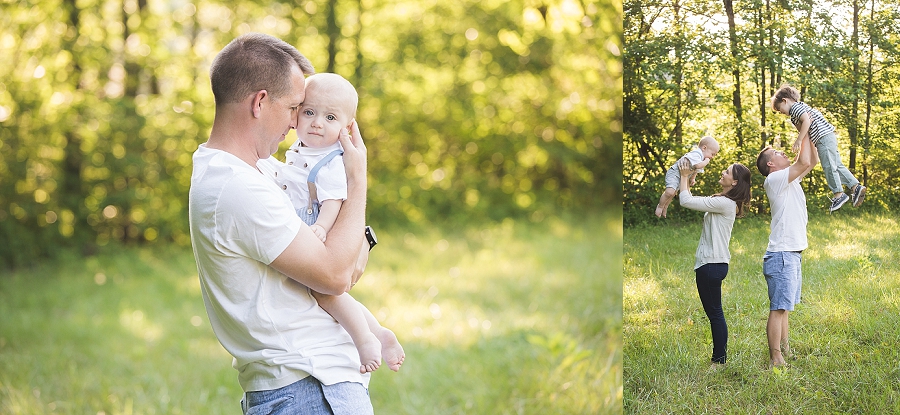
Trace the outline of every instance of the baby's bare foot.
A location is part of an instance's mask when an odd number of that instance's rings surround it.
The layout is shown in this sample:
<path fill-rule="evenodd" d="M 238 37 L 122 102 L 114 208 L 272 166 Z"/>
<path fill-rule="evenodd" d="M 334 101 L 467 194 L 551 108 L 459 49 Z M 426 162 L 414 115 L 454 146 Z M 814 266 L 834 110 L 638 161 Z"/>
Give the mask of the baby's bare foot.
<path fill-rule="evenodd" d="M 374 334 L 369 333 L 365 336 L 365 340 L 356 344 L 360 357 L 361 366 L 360 367 L 360 373 L 364 373 L 373 372 L 380 367 L 382 356 L 381 354 L 382 344 Z"/>
<path fill-rule="evenodd" d="M 399 370 L 405 358 L 405 354 L 403 349 L 394 333 L 390 330 L 383 327 L 381 331 L 377 336 L 381 344 L 381 355 L 390 369 L 396 372 Z"/>

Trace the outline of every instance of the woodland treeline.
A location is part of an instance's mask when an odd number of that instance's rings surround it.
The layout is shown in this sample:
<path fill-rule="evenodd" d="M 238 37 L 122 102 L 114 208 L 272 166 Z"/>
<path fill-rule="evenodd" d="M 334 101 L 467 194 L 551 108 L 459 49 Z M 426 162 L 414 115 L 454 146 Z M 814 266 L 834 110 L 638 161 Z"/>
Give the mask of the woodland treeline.
<path fill-rule="evenodd" d="M 357 118 L 369 149 L 370 186 L 368 208 L 370 223 L 450 222 L 517 217 L 538 221 L 562 211 L 588 211 L 618 205 L 620 199 L 622 131 L 621 3 L 614 0 L 464 0 L 460 1 L 302 0 L 294 1 L 66 0 L 0 3 L 0 189 L 0 265 L 19 266 L 67 248 L 89 253 L 108 243 L 189 242 L 186 206 L 193 151 L 206 140 L 215 110 L 207 73 L 214 55 L 235 36 L 252 31 L 270 33 L 293 44 L 312 61 L 318 72 L 339 72 L 357 86 L 361 99 Z"/>
<path fill-rule="evenodd" d="M 900 201 L 900 188 L 894 183 L 900 172 L 900 68 L 897 63 L 900 58 L 900 4 L 895 1 L 859 0 L 638 1 L 626 0 L 624 6 L 625 51 L 624 56 L 624 206 L 626 224 L 656 221 L 653 211 L 663 190 L 665 171 L 705 134 L 713 135 L 722 145 L 722 150 L 699 178 L 695 194 L 716 193 L 721 170 L 737 161 L 749 167 L 754 174 L 753 212 L 765 213 L 768 207 L 762 187 L 763 178 L 754 167 L 757 154 L 767 144 L 789 149 L 797 134 L 787 117 L 773 112 L 768 101 L 782 84 L 789 83 L 801 91 L 803 101 L 820 110 L 836 128 L 842 162 L 870 188 L 864 208 L 890 208 Z M 829 195 L 821 168 L 815 168 L 805 184 L 809 209 L 824 211 Z M 669 219 L 695 215 L 677 207 L 669 210 Z"/>

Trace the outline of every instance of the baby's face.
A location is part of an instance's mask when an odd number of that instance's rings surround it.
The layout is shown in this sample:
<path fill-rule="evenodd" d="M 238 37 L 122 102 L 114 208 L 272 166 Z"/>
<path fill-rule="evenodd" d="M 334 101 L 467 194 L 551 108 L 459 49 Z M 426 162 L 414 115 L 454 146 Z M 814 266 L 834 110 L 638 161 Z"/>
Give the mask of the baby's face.
<path fill-rule="evenodd" d="M 711 159 L 715 157 L 717 154 L 719 150 L 718 146 L 707 145 L 702 147 L 702 152 L 705 158 Z"/>
<path fill-rule="evenodd" d="M 313 148 L 323 148 L 328 147 L 338 142 L 341 129 L 346 128 L 350 121 L 350 115 L 346 113 L 339 100 L 334 99 L 326 94 L 308 88 L 305 100 L 299 110 L 296 132 L 299 139 L 307 146 Z"/>

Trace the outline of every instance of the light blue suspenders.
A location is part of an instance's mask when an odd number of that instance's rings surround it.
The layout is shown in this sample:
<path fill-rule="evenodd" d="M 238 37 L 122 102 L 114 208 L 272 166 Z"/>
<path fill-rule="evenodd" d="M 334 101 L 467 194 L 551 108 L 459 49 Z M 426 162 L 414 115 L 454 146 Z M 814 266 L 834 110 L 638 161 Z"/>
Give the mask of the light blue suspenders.
<path fill-rule="evenodd" d="M 319 206 L 315 182 L 318 173 L 320 169 L 335 157 L 344 153 L 339 149 L 333 151 L 320 160 L 310 171 L 308 176 L 307 183 L 309 190 L 309 202 L 306 209 L 299 209 L 297 212 L 298 216 L 306 223 L 310 225 L 314 224 L 318 216 L 319 210 Z"/>

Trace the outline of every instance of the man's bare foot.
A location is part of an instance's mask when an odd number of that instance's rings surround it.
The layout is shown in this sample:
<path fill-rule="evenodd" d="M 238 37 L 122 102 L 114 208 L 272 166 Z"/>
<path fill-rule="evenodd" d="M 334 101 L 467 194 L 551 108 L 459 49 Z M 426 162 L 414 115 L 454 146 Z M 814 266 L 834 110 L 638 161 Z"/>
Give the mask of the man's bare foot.
<path fill-rule="evenodd" d="M 781 350 L 776 350 L 772 349 L 774 350 L 770 350 L 770 357 L 769 368 L 782 367 L 786 365 L 786 363 L 782 355 Z"/>
<path fill-rule="evenodd" d="M 782 355 L 783 356 L 785 360 L 793 360 L 795 356 L 793 355 L 790 347 L 788 343 L 784 342 L 785 343 L 781 343 L 781 347 Z"/>
<path fill-rule="evenodd" d="M 365 373 L 372 372 L 378 369 L 381 363 L 382 356 L 381 354 L 382 344 L 374 334 L 369 333 L 365 336 L 365 340 L 356 344 L 360 357 L 361 366 L 360 367 L 360 373 Z"/>
<path fill-rule="evenodd" d="M 390 369 L 396 372 L 399 370 L 405 358 L 405 354 L 403 349 L 394 333 L 390 330 L 386 328 L 382 328 L 381 332 L 376 335 L 380 342 L 381 346 L 381 356 L 387 364 Z"/>

